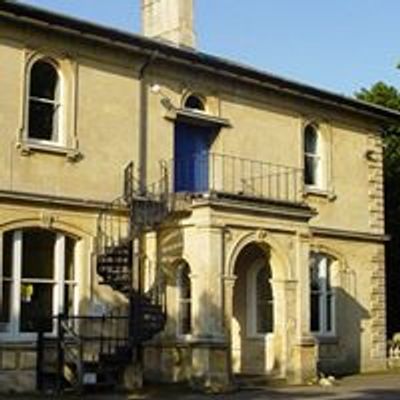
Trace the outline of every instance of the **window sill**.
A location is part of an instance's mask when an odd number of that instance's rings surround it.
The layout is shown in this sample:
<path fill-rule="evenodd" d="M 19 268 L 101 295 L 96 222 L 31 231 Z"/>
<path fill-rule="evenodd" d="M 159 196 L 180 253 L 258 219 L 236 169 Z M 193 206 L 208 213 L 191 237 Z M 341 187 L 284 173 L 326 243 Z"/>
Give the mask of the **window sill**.
<path fill-rule="evenodd" d="M 57 144 L 45 143 L 26 140 L 28 141 L 24 141 L 18 142 L 16 146 L 22 156 L 30 156 L 35 152 L 39 152 L 52 154 L 56 155 L 65 156 L 69 162 L 76 162 L 81 160 L 82 156 L 81 152 L 76 148 L 70 148 Z"/>
<path fill-rule="evenodd" d="M 184 334 L 178 334 L 176 338 L 177 342 L 178 343 L 183 345 L 186 344 L 190 344 L 194 339 L 192 334 L 188 334 L 182 335 Z"/>
<path fill-rule="evenodd" d="M 304 196 L 305 198 L 310 197 L 315 197 L 324 198 L 331 202 L 336 200 L 337 196 L 336 195 L 333 191 L 316 187 L 306 186 L 304 188 Z"/>
<path fill-rule="evenodd" d="M 20 346 L 22 345 L 30 347 L 33 343 L 36 345 L 37 341 L 37 333 L 28 333 L 22 334 L 24 333 L 15 334 L 15 335 L 8 332 L 2 332 L 1 334 L 0 332 L 1 345 L 8 346 L 12 346 L 16 345 Z"/>
<path fill-rule="evenodd" d="M 247 339 L 249 340 L 256 341 L 267 341 L 272 339 L 274 335 L 273 331 L 265 334 L 251 334 L 247 335 Z"/>
<path fill-rule="evenodd" d="M 322 345 L 326 344 L 327 345 L 331 344 L 334 345 L 339 343 L 339 339 L 336 335 L 330 334 L 322 335 L 324 334 L 315 334 L 315 338 L 318 344 L 322 344 Z"/>

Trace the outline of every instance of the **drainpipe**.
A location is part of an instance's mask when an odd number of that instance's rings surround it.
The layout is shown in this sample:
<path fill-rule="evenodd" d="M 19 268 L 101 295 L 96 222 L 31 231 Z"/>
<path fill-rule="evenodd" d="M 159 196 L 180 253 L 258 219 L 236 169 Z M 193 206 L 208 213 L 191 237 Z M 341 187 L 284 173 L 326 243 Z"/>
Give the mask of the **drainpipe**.
<path fill-rule="evenodd" d="M 157 57 L 159 51 L 154 51 L 148 58 L 141 67 L 139 71 L 140 90 L 139 101 L 140 110 L 139 113 L 139 139 L 138 147 L 139 151 L 138 158 L 139 188 L 140 194 L 144 195 L 146 191 L 147 171 L 147 144 L 148 126 L 147 122 L 148 118 L 148 103 L 147 86 L 145 78 L 146 72 Z M 142 284 L 141 280 L 142 274 L 142 266 L 141 257 L 143 246 L 143 239 L 140 231 L 138 237 L 134 239 L 133 248 L 136 265 L 133 265 L 136 276 L 133 276 L 135 288 L 140 295 L 142 292 Z"/>
<path fill-rule="evenodd" d="M 148 104 L 147 85 L 145 79 L 146 72 L 156 58 L 158 52 L 154 51 L 148 58 L 141 67 L 139 71 L 139 108 L 139 119 L 138 158 L 139 190 L 141 195 L 145 195 L 146 190 L 147 166 L 147 142 L 148 127 L 147 123 L 148 111 Z M 143 235 L 140 231 L 137 236 L 133 238 L 132 247 L 133 257 L 133 277 L 133 288 L 140 297 L 143 291 L 142 282 L 142 255 L 144 246 Z M 135 383 L 136 388 L 141 388 L 143 384 L 143 350 L 142 345 L 137 344 L 133 355 Z M 139 312 L 135 298 L 135 305 L 132 305 L 132 298 L 131 300 L 131 307 L 134 306 L 134 312 Z"/>
<path fill-rule="evenodd" d="M 140 92 L 139 105 L 140 103 L 139 120 L 139 134 L 138 147 L 139 151 L 138 158 L 139 187 L 141 193 L 145 192 L 147 176 L 147 142 L 148 126 L 147 122 L 148 112 L 148 99 L 147 86 L 145 78 L 145 74 L 158 55 L 158 51 L 154 51 L 148 58 L 139 70 Z"/>

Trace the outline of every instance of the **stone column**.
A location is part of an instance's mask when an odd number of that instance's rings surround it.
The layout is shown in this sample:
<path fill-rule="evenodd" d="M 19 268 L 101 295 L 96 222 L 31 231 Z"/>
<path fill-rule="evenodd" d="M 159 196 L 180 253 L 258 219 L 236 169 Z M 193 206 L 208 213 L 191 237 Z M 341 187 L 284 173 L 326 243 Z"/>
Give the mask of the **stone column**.
<path fill-rule="evenodd" d="M 306 232 L 297 234 L 296 243 L 296 273 L 298 281 L 297 287 L 296 316 L 296 338 L 292 348 L 292 355 L 291 360 L 292 370 L 288 379 L 294 383 L 304 383 L 313 378 L 317 375 L 317 345 L 313 336 L 310 332 L 310 279 L 309 262 L 310 242 L 311 236 Z"/>
<path fill-rule="evenodd" d="M 274 296 L 274 320 L 274 341 L 275 357 L 278 362 L 279 367 L 279 371 L 277 371 L 282 378 L 286 378 L 290 373 L 291 368 L 290 355 L 291 346 L 295 343 L 296 313 L 296 286 L 297 282 L 285 280 L 273 280 L 272 284 Z"/>
<path fill-rule="evenodd" d="M 232 355 L 232 330 L 233 306 L 233 295 L 234 287 L 236 280 L 236 276 L 224 276 L 223 279 L 224 303 L 223 311 L 224 315 L 224 330 L 225 338 L 228 348 L 228 371 L 230 382 L 232 379 L 233 372 Z"/>
<path fill-rule="evenodd" d="M 192 385 L 202 390 L 214 392 L 224 391 L 229 384 L 229 348 L 224 331 L 223 292 L 223 250 L 224 242 L 222 228 L 207 225 L 203 226 L 197 225 L 190 238 L 188 253 L 191 257 L 190 261 L 193 273 L 198 277 L 194 286 L 192 296 L 194 328 L 192 346 Z"/>

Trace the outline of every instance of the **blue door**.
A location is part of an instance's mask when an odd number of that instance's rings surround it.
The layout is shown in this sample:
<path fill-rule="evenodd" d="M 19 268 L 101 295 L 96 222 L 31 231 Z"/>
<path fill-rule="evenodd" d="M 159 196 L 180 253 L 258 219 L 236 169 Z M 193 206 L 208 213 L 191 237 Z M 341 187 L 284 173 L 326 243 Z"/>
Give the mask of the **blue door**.
<path fill-rule="evenodd" d="M 174 162 L 175 174 L 174 178 L 175 192 L 190 192 L 192 193 L 208 191 L 209 175 L 209 149 L 211 141 L 211 135 L 213 130 L 209 128 L 183 123 L 177 123 L 175 127 L 175 155 Z"/>

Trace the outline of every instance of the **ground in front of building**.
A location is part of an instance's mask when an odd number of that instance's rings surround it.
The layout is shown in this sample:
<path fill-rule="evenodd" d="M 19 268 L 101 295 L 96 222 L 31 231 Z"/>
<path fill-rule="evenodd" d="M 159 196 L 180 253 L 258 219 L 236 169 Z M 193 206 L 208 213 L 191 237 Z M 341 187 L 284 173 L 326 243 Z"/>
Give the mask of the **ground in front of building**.
<path fill-rule="evenodd" d="M 118 394 L 114 393 L 104 394 L 88 394 L 84 396 L 56 396 L 30 395 L 0 396 L 0 399 L 14 399 L 19 400 L 42 399 L 46 398 L 51 399 L 77 399 L 83 397 L 88 400 L 162 400 L 166 399 L 183 400 L 203 400 L 215 398 L 219 400 L 267 400 L 271 399 L 292 400 L 309 400 L 313 399 L 324 400 L 347 400 L 351 399 L 374 400 L 400 400 L 400 372 L 397 373 L 353 376 L 340 380 L 332 387 L 309 386 L 299 387 L 281 387 L 277 388 L 259 387 L 248 388 L 244 390 L 240 390 L 224 395 L 208 395 L 195 393 L 182 386 L 169 385 L 153 387 L 148 386 L 142 393 L 128 394 Z"/>

